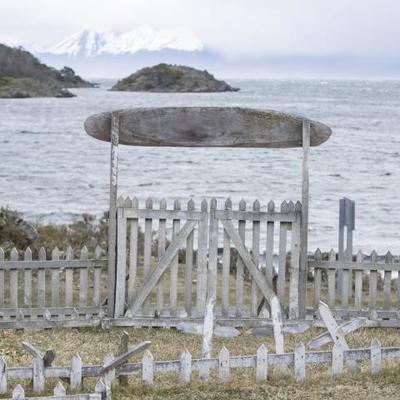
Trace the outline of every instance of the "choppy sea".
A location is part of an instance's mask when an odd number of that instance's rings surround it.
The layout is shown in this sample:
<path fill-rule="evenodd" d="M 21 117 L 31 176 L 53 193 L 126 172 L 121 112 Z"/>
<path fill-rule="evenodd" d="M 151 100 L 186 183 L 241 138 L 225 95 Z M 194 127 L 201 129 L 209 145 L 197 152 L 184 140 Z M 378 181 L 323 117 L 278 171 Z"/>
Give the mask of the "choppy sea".
<path fill-rule="evenodd" d="M 190 106 L 242 106 L 298 113 L 328 124 L 334 130 L 329 142 L 311 150 L 310 179 L 310 249 L 337 247 L 339 199 L 346 196 L 356 201 L 356 229 L 354 239 L 355 247 L 367 251 L 374 249 L 381 253 L 389 249 L 396 254 L 400 253 L 400 81 L 280 80 L 231 80 L 228 82 L 241 88 L 240 92 L 208 94 L 162 94 L 110 92 L 111 80 L 98 80 L 100 88 L 71 90 L 78 96 L 70 99 L 0 99 L 0 204 L 22 212 L 27 218 L 36 221 L 69 222 L 84 212 L 99 215 L 108 208 L 109 162 L 109 145 L 89 137 L 83 130 L 83 121 L 91 114 L 103 111 L 131 107 Z M 224 198 L 229 197 L 236 203 L 242 198 L 250 202 L 258 198 L 264 207 L 269 201 L 296 200 L 301 199 L 301 149 L 212 149 L 140 148 L 120 146 L 120 193 L 136 196 L 142 201 L 150 196 L 158 200 L 164 197 L 171 203 L 174 198 L 185 200 L 191 197 L 199 203 L 203 197 L 217 197 L 222 204 Z"/>

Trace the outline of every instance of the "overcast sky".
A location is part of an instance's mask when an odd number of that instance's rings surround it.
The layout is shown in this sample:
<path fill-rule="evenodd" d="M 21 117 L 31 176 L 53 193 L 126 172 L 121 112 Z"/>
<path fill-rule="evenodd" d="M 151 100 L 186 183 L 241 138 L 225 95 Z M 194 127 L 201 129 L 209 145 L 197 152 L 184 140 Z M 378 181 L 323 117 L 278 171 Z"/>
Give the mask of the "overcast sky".
<path fill-rule="evenodd" d="M 143 24 L 150 24 L 158 28 L 185 27 L 196 33 L 206 46 L 212 47 L 233 56 L 248 53 L 259 55 L 275 54 L 282 55 L 304 54 L 311 55 L 349 55 L 398 57 L 400 52 L 400 0 L 195 0 L 10 0 L 0 0 L 0 42 L 16 45 L 50 45 L 82 29 L 111 30 L 118 32 L 128 31 Z"/>

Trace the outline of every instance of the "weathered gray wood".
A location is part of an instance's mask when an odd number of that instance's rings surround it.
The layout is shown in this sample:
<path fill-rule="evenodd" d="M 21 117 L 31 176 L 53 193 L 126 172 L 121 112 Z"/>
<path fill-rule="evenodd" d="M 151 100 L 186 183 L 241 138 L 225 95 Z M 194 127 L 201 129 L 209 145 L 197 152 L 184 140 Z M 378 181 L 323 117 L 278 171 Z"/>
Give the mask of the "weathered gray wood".
<path fill-rule="evenodd" d="M 144 281 L 146 281 L 151 271 L 151 257 L 152 235 L 152 219 L 147 218 L 145 219 L 144 240 L 144 259 L 143 263 L 144 267 L 143 271 L 144 275 Z M 151 198 L 147 198 L 145 204 L 146 209 L 153 209 L 153 201 Z"/>
<path fill-rule="evenodd" d="M 70 379 L 70 386 L 72 390 L 77 390 L 81 389 L 82 385 L 82 362 L 81 358 L 78 353 L 72 358 L 71 362 Z"/>
<path fill-rule="evenodd" d="M 252 253 L 253 259 L 257 267 L 259 266 L 260 242 L 260 221 L 253 221 L 252 226 Z M 257 316 L 258 302 L 258 288 L 256 283 L 254 279 L 252 279 L 251 284 L 251 316 Z M 253 204 L 253 212 L 260 212 L 260 204 L 257 199 Z"/>
<path fill-rule="evenodd" d="M 126 225 L 125 208 L 117 207 L 117 244 L 116 265 L 115 292 L 114 315 L 115 317 L 119 317 L 124 314 L 125 304 L 126 290 L 125 292 L 126 284 L 126 256 L 127 252 L 126 243 L 127 227 Z"/>
<path fill-rule="evenodd" d="M 27 341 L 23 341 L 21 344 L 25 351 L 26 351 L 35 358 L 39 358 L 43 359 L 43 353 L 41 352 L 34 346 L 29 342 Z"/>
<path fill-rule="evenodd" d="M 228 383 L 230 380 L 230 357 L 228 349 L 224 346 L 220 349 L 219 356 L 219 360 L 218 358 L 219 366 L 219 379 L 221 383 Z"/>
<path fill-rule="evenodd" d="M 14 269 L 10 271 L 10 306 L 16 308 L 18 307 L 18 270 Z M 10 255 L 10 259 L 13 261 L 17 261 L 18 259 L 18 252 L 16 248 L 14 247 L 11 251 Z"/>
<path fill-rule="evenodd" d="M 367 320 L 368 319 L 361 317 L 345 322 L 338 327 L 343 335 L 346 335 L 362 327 L 366 324 Z M 307 347 L 311 349 L 315 349 L 327 344 L 333 341 L 331 334 L 329 332 L 325 332 L 312 339 L 308 342 Z"/>
<path fill-rule="evenodd" d="M 369 306 L 371 314 L 372 315 L 374 315 L 376 311 L 377 297 L 377 280 L 378 274 L 376 270 L 372 270 L 370 271 L 369 284 Z M 374 250 L 371 254 L 371 263 L 376 263 L 377 261 L 377 254 Z"/>
<path fill-rule="evenodd" d="M 101 268 L 94 268 L 93 275 L 93 305 L 96 306 L 100 305 L 101 282 Z M 96 246 L 95 253 L 95 259 L 100 259 L 102 256 L 102 250 L 100 246 Z"/>
<path fill-rule="evenodd" d="M 142 381 L 147 384 L 152 385 L 154 382 L 154 358 L 152 354 L 148 349 L 144 353 L 142 363 Z"/>
<path fill-rule="evenodd" d="M 336 270 L 334 269 L 329 269 L 328 272 L 328 304 L 330 308 L 334 308 L 335 307 L 336 299 L 336 287 L 335 289 L 336 281 Z M 335 252 L 332 248 L 328 255 L 329 261 L 334 262 L 336 259 L 336 254 Z"/>
<path fill-rule="evenodd" d="M 180 382 L 183 384 L 189 384 L 191 380 L 192 366 L 192 356 L 189 351 L 185 350 L 182 354 L 180 358 Z"/>
<path fill-rule="evenodd" d="M 115 296 L 116 266 L 116 248 L 117 226 L 117 204 L 118 182 L 118 149 L 120 133 L 120 116 L 118 112 L 112 112 L 110 115 L 110 125 L 109 134 L 111 146 L 110 161 L 110 182 L 109 205 L 108 232 L 108 311 L 108 315 L 114 315 Z"/>
<path fill-rule="evenodd" d="M 275 346 L 276 354 L 281 354 L 285 353 L 284 348 L 284 337 L 282 329 L 283 324 L 282 319 L 281 308 L 279 300 L 277 296 L 273 296 L 270 303 L 271 307 L 271 315 L 273 327 Z M 282 364 L 278 368 L 279 373 L 283 375 L 288 375 L 288 370 L 286 365 Z"/>
<path fill-rule="evenodd" d="M 118 348 L 117 353 L 117 357 L 121 356 L 128 352 L 129 339 L 129 335 L 126 331 L 122 331 L 121 335 L 120 335 Z M 119 376 L 118 380 L 121 385 L 125 385 L 129 382 L 126 376 Z"/>
<path fill-rule="evenodd" d="M 170 269 L 170 294 L 169 292 L 170 298 L 170 306 L 172 315 L 176 317 L 177 311 L 178 287 L 178 272 L 179 252 L 179 248 L 171 262 Z M 173 241 L 179 233 L 180 227 L 180 219 L 174 219 L 173 222 L 173 233 L 172 231 Z M 174 210 L 181 210 L 181 204 L 179 200 L 175 200 L 174 205 Z M 186 243 L 187 238 L 185 238 Z M 190 231 L 188 235 L 191 233 Z"/>
<path fill-rule="evenodd" d="M 326 304 L 321 301 L 319 307 L 319 313 L 325 324 L 327 329 L 331 336 L 335 344 L 340 343 L 342 350 L 349 350 L 349 347 L 345 339 L 343 332 L 337 324 L 329 308 Z M 356 362 L 348 359 L 347 363 L 348 367 L 353 371 L 358 371 L 358 366 Z"/>
<path fill-rule="evenodd" d="M 363 255 L 361 251 L 359 251 L 357 255 L 357 262 L 359 266 L 360 269 L 355 271 L 355 292 L 354 290 L 355 298 L 355 307 L 358 311 L 362 309 L 362 285 L 363 269 L 362 271 L 363 265 Z"/>
<path fill-rule="evenodd" d="M 374 338 L 371 343 L 371 373 L 372 375 L 376 375 L 380 373 L 381 371 L 382 354 L 381 349 L 381 344 L 377 338 Z"/>
<path fill-rule="evenodd" d="M 392 273 L 390 269 L 386 270 L 386 268 L 384 272 L 383 293 L 383 309 L 386 310 L 390 310 L 391 306 L 391 281 Z M 385 263 L 392 263 L 393 259 L 393 257 L 389 250 L 385 257 Z"/>
<path fill-rule="evenodd" d="M 217 200 L 213 197 L 210 202 L 210 209 L 209 236 L 209 247 L 208 251 L 209 255 L 208 268 L 208 295 L 212 298 L 216 298 L 217 292 L 217 282 L 218 246 L 218 221 L 215 216 L 215 212 L 217 207 Z"/>
<path fill-rule="evenodd" d="M 136 286 L 138 258 L 138 219 L 130 219 L 130 238 L 129 251 L 130 249 L 129 258 L 129 267 L 128 290 L 128 303 L 130 303 L 134 300 Z M 138 207 L 138 202 L 137 198 L 133 198 L 132 203 L 132 208 L 137 209 Z"/>
<path fill-rule="evenodd" d="M 274 246 L 274 222 L 269 220 L 267 222 L 267 227 L 266 250 L 266 269 L 265 273 L 266 279 L 268 284 L 272 287 L 273 281 L 273 276 L 274 268 L 273 264 Z M 275 212 L 275 205 L 273 201 L 270 201 L 267 206 L 269 216 L 270 215 Z M 265 301 L 263 297 L 258 309 L 258 314 L 260 314 L 261 310 L 264 305 Z"/>
<path fill-rule="evenodd" d="M 120 122 L 120 130 L 119 143 L 137 146 L 209 147 L 266 147 L 273 148 L 302 147 L 302 129 L 303 117 L 271 110 L 258 110 L 246 108 L 232 107 L 165 107 L 163 108 L 142 108 L 119 110 Z M 111 113 L 107 112 L 90 116 L 85 122 L 85 129 L 88 134 L 100 140 L 110 141 L 110 135 Z M 330 128 L 318 122 L 311 121 L 311 145 L 316 146 L 326 141 L 331 134 Z"/>
<path fill-rule="evenodd" d="M 193 256 L 194 234 L 193 230 L 189 235 L 186 242 L 185 270 L 184 281 L 184 294 L 185 310 L 188 316 L 191 316 L 192 312 L 192 283 L 193 261 Z M 189 211 L 193 211 L 195 208 L 194 200 L 190 199 L 188 203 L 187 208 Z"/>
<path fill-rule="evenodd" d="M 283 301 L 285 295 L 286 273 L 286 257 L 287 237 L 287 233 L 288 227 L 286 223 L 282 222 L 281 221 L 279 231 L 279 246 L 278 267 L 277 290 L 277 294 L 279 298 Z M 283 201 L 281 207 L 281 212 L 288 212 L 288 205 L 286 201 Z"/>
<path fill-rule="evenodd" d="M 8 393 L 7 392 L 8 389 L 7 384 L 7 366 L 4 358 L 2 357 L 0 357 L 0 394 Z"/>
<path fill-rule="evenodd" d="M 54 307 L 59 307 L 60 305 L 60 270 L 58 269 L 55 269 L 51 270 L 51 306 Z M 54 261 L 58 261 L 60 256 L 59 248 L 55 247 L 52 252 L 52 260 Z"/>
<path fill-rule="evenodd" d="M 79 272 L 79 277 L 80 281 L 79 286 L 79 307 L 83 307 L 87 305 L 87 301 L 88 281 L 88 269 L 86 268 L 82 268 Z M 85 245 L 81 250 L 81 252 L 80 256 L 81 260 L 87 260 L 88 258 L 88 251 Z"/>
<path fill-rule="evenodd" d="M 263 344 L 258 347 L 256 357 L 256 379 L 257 383 L 263 382 L 267 379 L 268 371 L 268 352 L 267 347 Z"/>
<path fill-rule="evenodd" d="M 344 353 L 344 350 L 342 342 L 338 341 L 334 344 L 332 351 L 332 377 L 336 378 L 343 374 Z"/>
<path fill-rule="evenodd" d="M 31 307 L 32 303 L 32 270 L 30 269 L 25 269 L 24 272 L 24 296 L 23 301 L 24 307 Z M 25 252 L 24 257 L 24 261 L 32 261 L 32 252 L 30 248 L 28 247 Z"/>
<path fill-rule="evenodd" d="M 66 268 L 65 273 L 65 306 L 68 307 L 72 307 L 73 303 L 73 269 L 69 268 Z M 71 246 L 69 246 L 66 251 L 66 259 L 67 261 L 71 261 L 73 259 L 74 255 L 73 250 Z"/>
<path fill-rule="evenodd" d="M 25 392 L 23 388 L 19 383 L 13 390 L 12 394 L 12 398 L 17 400 L 18 399 L 24 399 L 25 397 Z"/>
<path fill-rule="evenodd" d="M 112 353 L 108 353 L 104 358 L 102 372 L 103 370 L 103 379 L 105 386 L 111 390 L 111 388 L 115 380 L 116 376 L 115 358 L 114 357 Z"/>
<path fill-rule="evenodd" d="M 37 357 L 36 356 L 33 360 L 33 392 L 36 393 L 40 393 L 44 391 L 45 385 L 45 378 L 44 373 L 45 371 L 44 362 L 43 358 Z"/>
<path fill-rule="evenodd" d="M 299 284 L 299 318 L 304 320 L 306 312 L 307 277 L 307 273 L 308 267 L 307 263 L 308 253 L 308 236 L 309 200 L 309 160 L 310 146 L 312 143 L 311 122 L 308 120 L 303 120 L 302 127 L 302 142 L 303 152 L 302 175 L 302 195 L 301 232 L 300 259 Z"/>
<path fill-rule="evenodd" d="M 158 249 L 158 259 L 159 261 L 165 252 L 166 242 L 166 218 L 159 218 L 159 226 Z M 157 309 L 160 314 L 162 310 L 164 305 L 164 276 L 161 276 L 157 286 Z M 166 210 L 167 206 L 166 200 L 163 198 L 160 202 L 160 210 Z"/>
<path fill-rule="evenodd" d="M 212 339 L 214 327 L 214 313 L 215 301 L 216 301 L 214 297 L 210 297 L 207 302 L 205 312 L 203 326 L 202 353 L 202 358 L 206 359 L 211 358 L 212 346 Z M 209 371 L 207 365 L 199 371 L 199 378 L 202 380 L 208 380 Z"/>
<path fill-rule="evenodd" d="M 101 379 L 96 383 L 95 388 L 95 392 L 100 395 L 100 399 L 103 400 L 111 400 L 111 388 L 104 383 L 102 379 Z"/>
<path fill-rule="evenodd" d="M 227 318 L 229 314 L 230 301 L 229 296 L 230 298 L 230 252 L 231 254 L 230 241 L 229 236 L 225 229 L 223 229 L 223 248 L 222 271 L 222 315 Z M 230 199 L 225 200 L 225 210 L 232 210 L 232 203 Z"/>
<path fill-rule="evenodd" d="M 226 220 L 221 220 L 222 224 L 229 235 L 239 254 L 242 260 L 243 260 L 251 275 L 255 280 L 259 288 L 263 295 L 267 300 L 270 305 L 270 303 L 272 298 L 276 296 L 270 284 L 267 282 L 262 274 L 254 263 L 250 255 L 244 245 L 238 233 L 230 221 Z"/>
<path fill-rule="evenodd" d="M 179 250 L 179 249 L 183 244 L 186 241 L 187 237 L 194 228 L 196 224 L 196 221 L 187 221 L 180 231 L 177 235 L 175 240 L 170 244 L 165 253 L 163 257 L 162 256 L 156 267 L 152 272 L 147 281 L 143 286 L 140 292 L 133 302 L 129 307 L 128 312 L 127 310 L 128 315 L 134 315 L 140 308 L 150 293 L 151 289 L 155 286 L 160 278 Z"/>
<path fill-rule="evenodd" d="M 5 271 L 14 270 L 24 270 L 29 268 L 38 272 L 45 269 L 47 270 L 68 268 L 77 269 L 95 267 L 107 267 L 107 259 L 95 260 L 96 259 L 84 260 L 70 260 L 72 261 L 64 260 L 55 261 L 43 259 L 47 262 L 43 263 L 41 260 L 25 261 L 0 261 L 0 268 Z M 395 266 L 396 267 L 398 263 L 396 263 Z"/>
<path fill-rule="evenodd" d="M 238 257 L 236 264 L 236 316 L 241 317 L 243 313 L 243 308 L 244 306 L 243 302 L 244 294 L 244 262 L 241 257 Z M 245 243 L 246 221 L 244 220 L 238 220 L 238 229 L 239 237 L 242 243 L 242 246 L 245 247 Z M 246 202 L 242 199 L 239 204 L 239 211 L 246 211 Z M 255 265 L 256 269 L 258 267 Z"/>
<path fill-rule="evenodd" d="M 0 269 L 0 308 L 3 308 L 4 306 L 5 289 L 4 284 L 4 271 L 1 266 Z M 4 251 L 0 246 L 0 264 L 4 262 Z"/>
<path fill-rule="evenodd" d="M 304 380 L 305 378 L 306 369 L 305 354 L 305 347 L 303 343 L 300 343 L 300 344 L 296 346 L 294 356 L 295 378 L 296 382 L 300 382 Z"/>
<path fill-rule="evenodd" d="M 64 386 L 63 386 L 61 382 L 58 382 L 56 386 L 54 387 L 53 394 L 56 398 L 57 396 L 59 397 L 66 396 L 66 390 Z"/>
<path fill-rule="evenodd" d="M 317 268 L 314 271 L 314 309 L 317 310 L 320 302 L 321 288 L 321 269 Z M 314 257 L 315 261 L 319 262 L 322 258 L 322 254 L 319 248 L 315 252 Z"/>

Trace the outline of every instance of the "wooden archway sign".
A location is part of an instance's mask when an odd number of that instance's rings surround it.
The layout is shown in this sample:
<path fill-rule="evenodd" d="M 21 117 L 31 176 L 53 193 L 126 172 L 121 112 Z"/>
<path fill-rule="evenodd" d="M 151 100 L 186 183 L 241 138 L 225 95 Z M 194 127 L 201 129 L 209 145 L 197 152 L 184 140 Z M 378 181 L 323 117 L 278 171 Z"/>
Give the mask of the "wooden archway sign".
<path fill-rule="evenodd" d="M 85 121 L 85 130 L 90 136 L 103 141 L 111 142 L 109 229 L 108 268 L 109 279 L 108 312 L 113 314 L 115 293 L 116 243 L 116 215 L 118 172 L 118 145 L 169 147 L 220 147 L 263 148 L 286 148 L 303 147 L 302 182 L 302 215 L 299 294 L 299 300 L 300 318 L 305 318 L 306 269 L 308 242 L 309 175 L 309 154 L 310 146 L 317 146 L 329 139 L 332 130 L 324 124 L 295 115 L 271 110 L 262 110 L 234 107 L 167 107 L 165 108 L 134 108 L 102 113 L 91 116 Z"/>

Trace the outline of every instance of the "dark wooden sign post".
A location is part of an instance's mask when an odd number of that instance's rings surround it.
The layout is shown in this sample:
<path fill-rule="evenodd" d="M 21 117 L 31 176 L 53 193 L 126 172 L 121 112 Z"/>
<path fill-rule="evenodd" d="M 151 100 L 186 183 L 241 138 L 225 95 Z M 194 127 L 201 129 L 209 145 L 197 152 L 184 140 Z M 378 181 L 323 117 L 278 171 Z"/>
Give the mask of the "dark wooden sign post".
<path fill-rule="evenodd" d="M 309 156 L 310 146 L 316 146 L 326 141 L 331 135 L 331 129 L 324 124 L 295 115 L 269 110 L 259 110 L 235 107 L 171 107 L 169 108 L 142 108 L 121 110 L 94 115 L 85 120 L 85 129 L 88 134 L 100 140 L 111 142 L 109 226 L 108 265 L 109 278 L 108 283 L 109 290 L 108 303 L 109 314 L 113 315 L 115 296 L 116 251 L 116 217 L 118 174 L 118 144 L 137 146 L 178 147 L 284 148 L 303 147 L 302 182 L 302 213 L 299 296 L 300 319 L 305 317 L 305 306 L 307 263 L 309 191 Z"/>

